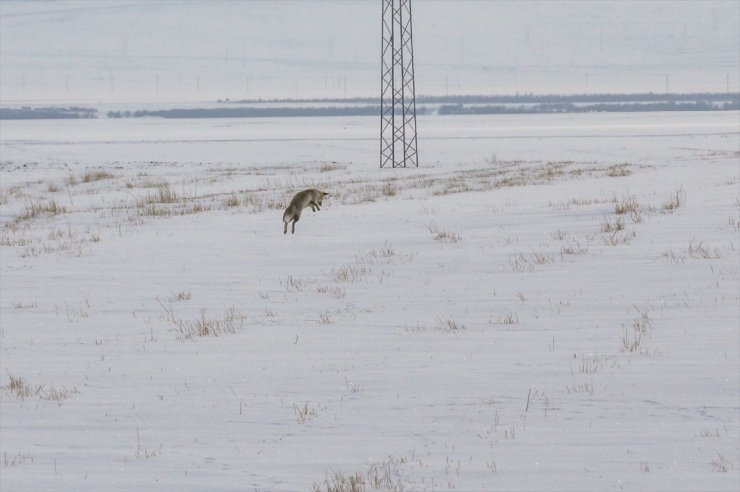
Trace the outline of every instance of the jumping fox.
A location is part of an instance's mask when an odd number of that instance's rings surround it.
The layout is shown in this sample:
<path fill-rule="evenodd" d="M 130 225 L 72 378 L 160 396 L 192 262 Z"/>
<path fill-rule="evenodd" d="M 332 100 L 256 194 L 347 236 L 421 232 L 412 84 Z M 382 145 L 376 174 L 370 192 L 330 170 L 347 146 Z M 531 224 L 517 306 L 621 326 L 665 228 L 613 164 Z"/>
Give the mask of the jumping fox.
<path fill-rule="evenodd" d="M 303 209 L 310 206 L 314 212 L 321 209 L 323 198 L 329 194 L 315 189 L 308 189 L 297 193 L 292 199 L 285 211 L 283 216 L 284 228 L 284 233 L 287 233 L 288 224 L 292 222 L 291 234 L 295 232 L 295 223 L 299 220 Z"/>

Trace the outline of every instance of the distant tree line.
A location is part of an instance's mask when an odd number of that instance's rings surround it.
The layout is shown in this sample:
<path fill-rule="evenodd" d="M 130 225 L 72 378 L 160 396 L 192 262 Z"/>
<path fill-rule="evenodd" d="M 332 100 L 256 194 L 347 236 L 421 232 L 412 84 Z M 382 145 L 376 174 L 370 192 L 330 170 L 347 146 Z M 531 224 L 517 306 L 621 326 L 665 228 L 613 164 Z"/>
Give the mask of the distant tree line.
<path fill-rule="evenodd" d="M 622 93 L 606 94 L 544 95 L 525 94 L 505 95 L 461 95 L 427 96 L 421 95 L 416 97 L 417 104 L 503 104 L 572 103 L 661 102 L 678 102 L 695 101 L 718 102 L 740 102 L 740 93 L 686 93 L 682 94 L 662 93 L 640 93 L 634 94 Z M 239 100 L 221 99 L 219 103 L 241 104 L 254 103 L 324 103 L 377 104 L 378 99 L 370 97 L 360 97 L 358 98 L 328 98 L 306 99 L 243 99 Z"/>
<path fill-rule="evenodd" d="M 69 119 L 92 118 L 97 118 L 97 110 L 92 108 L 76 107 L 65 108 L 53 107 L 31 108 L 33 107 L 22 107 L 17 109 L 11 108 L 0 108 L 0 119 L 12 120 L 13 119 L 20 119 L 24 120 L 31 119 Z"/>
<path fill-rule="evenodd" d="M 736 110 L 740 109 L 740 102 L 713 103 L 708 101 L 682 102 L 666 102 L 626 103 L 608 103 L 585 104 L 578 105 L 570 103 L 545 103 L 526 106 L 518 105 L 505 106 L 497 105 L 478 105 L 466 106 L 462 104 L 450 105 L 444 105 L 439 108 L 439 115 L 484 114 L 528 114 L 551 113 L 576 113 L 599 112 L 645 112 L 668 111 L 703 111 Z"/>
<path fill-rule="evenodd" d="M 740 110 L 740 100 L 727 102 L 717 102 L 700 100 L 676 102 L 672 101 L 615 103 L 585 103 L 553 102 L 534 104 L 489 105 L 456 103 L 437 106 L 426 105 L 417 105 L 416 111 L 417 115 L 436 113 L 440 115 L 568 113 L 605 112 L 695 111 Z M 364 105 L 359 106 L 313 107 L 250 107 L 183 109 L 125 111 L 112 111 L 107 113 L 108 118 L 147 117 L 174 118 L 254 118 L 277 117 L 316 117 L 339 116 L 375 116 L 380 114 L 380 105 Z"/>
<path fill-rule="evenodd" d="M 354 116 L 377 115 L 380 107 L 369 106 L 350 107 L 318 107 L 314 108 L 304 107 L 266 107 L 210 108 L 188 109 L 183 108 L 160 110 L 116 111 L 111 111 L 107 113 L 108 118 L 145 117 L 178 118 L 248 118 L 271 117 L 305 117 L 328 116 Z"/>
<path fill-rule="evenodd" d="M 418 115 L 436 113 L 442 115 L 486 114 L 582 113 L 589 112 L 707 111 L 740 110 L 740 93 L 651 94 L 633 94 L 535 95 L 530 94 L 507 96 L 421 96 L 416 99 L 416 111 Z M 136 118 L 147 117 L 170 118 L 254 118 L 277 117 L 375 116 L 380 114 L 379 100 L 368 98 L 350 98 L 346 99 L 302 99 L 246 100 L 238 101 L 220 100 L 219 103 L 240 104 L 251 104 L 251 106 L 223 106 L 195 109 L 179 108 L 156 110 L 110 111 L 105 114 L 109 118 Z M 69 107 L 17 108 L 0 108 L 0 119 L 39 119 L 98 118 L 98 112 L 95 108 Z M 298 106 L 308 102 L 317 105 L 310 107 Z M 282 106 L 268 106 L 272 103 Z"/>

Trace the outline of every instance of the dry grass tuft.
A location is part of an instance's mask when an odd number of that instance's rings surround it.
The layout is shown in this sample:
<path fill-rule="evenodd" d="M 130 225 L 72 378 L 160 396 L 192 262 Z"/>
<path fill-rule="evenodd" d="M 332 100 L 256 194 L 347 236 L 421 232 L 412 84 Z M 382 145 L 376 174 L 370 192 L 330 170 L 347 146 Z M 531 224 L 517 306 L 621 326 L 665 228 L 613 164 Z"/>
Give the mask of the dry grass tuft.
<path fill-rule="evenodd" d="M 112 179 L 116 177 L 112 174 L 108 173 L 104 171 L 97 171 L 93 172 L 89 172 L 84 174 L 81 179 L 82 183 L 87 183 L 107 179 Z"/>
<path fill-rule="evenodd" d="M 466 329 L 465 325 L 459 324 L 454 320 L 446 318 L 443 318 L 438 316 L 437 320 L 440 325 L 442 330 L 450 332 L 458 332 Z"/>
<path fill-rule="evenodd" d="M 333 471 L 325 477 L 323 484 L 314 483 L 312 490 L 314 492 L 366 492 L 366 483 L 364 478 L 359 472 L 349 475 L 345 475 L 342 473 L 337 471 Z"/>
<path fill-rule="evenodd" d="M 559 229 L 557 229 L 557 230 L 551 233 L 550 232 L 550 237 L 555 240 L 564 240 L 568 235 L 568 233 Z"/>
<path fill-rule="evenodd" d="M 513 312 L 510 312 L 503 315 L 500 314 L 495 321 L 492 316 L 487 323 L 491 324 L 515 325 L 519 324 L 519 319 L 517 313 Z"/>
<path fill-rule="evenodd" d="M 569 161 L 561 162 L 554 162 L 550 161 L 543 167 L 545 168 L 540 169 L 536 176 L 537 179 L 542 180 L 549 181 L 564 174 L 564 166 L 573 163 Z"/>
<path fill-rule="evenodd" d="M 408 458 L 404 457 L 397 459 L 390 457 L 386 462 L 372 463 L 365 474 L 358 472 L 347 475 L 337 471 L 327 473 L 323 483 L 313 483 L 312 492 L 364 492 L 368 490 L 381 490 L 389 492 L 403 492 L 405 488 L 398 469 L 399 464 L 407 464 Z"/>
<path fill-rule="evenodd" d="M 293 277 L 292 275 L 289 275 L 285 281 L 286 289 L 289 292 L 296 291 L 300 292 L 304 290 L 307 285 L 307 281 L 300 278 Z"/>
<path fill-rule="evenodd" d="M 336 282 L 354 282 L 370 274 L 371 270 L 368 266 L 358 263 L 354 264 L 348 264 L 337 267 L 331 269 L 329 275 L 332 280 Z"/>
<path fill-rule="evenodd" d="M 33 463 L 34 461 L 33 456 L 19 453 L 13 456 L 8 456 L 8 452 L 4 452 L 3 455 L 2 466 L 6 468 L 13 468 L 21 465 L 27 462 Z"/>
<path fill-rule="evenodd" d="M 652 320 L 649 316 L 647 310 L 641 310 L 636 307 L 635 308 L 641 316 L 635 319 L 632 326 L 634 331 L 644 335 L 648 333 L 648 332 L 652 326 Z"/>
<path fill-rule="evenodd" d="M 610 177 L 620 177 L 628 176 L 632 173 L 628 168 L 630 164 L 624 163 L 623 164 L 619 164 L 611 166 L 606 170 L 606 175 Z"/>
<path fill-rule="evenodd" d="M 621 352 L 634 352 L 639 350 L 643 336 L 641 332 L 637 331 L 633 331 L 632 335 L 630 336 L 629 330 L 625 329 L 622 340 Z"/>
<path fill-rule="evenodd" d="M 161 217 L 180 216 L 201 213 L 210 210 L 210 207 L 200 202 L 195 202 L 188 206 L 172 207 L 160 204 L 155 204 L 139 205 L 139 216 Z"/>
<path fill-rule="evenodd" d="M 641 309 L 636 306 L 633 306 L 640 316 L 632 321 L 632 330 L 625 328 L 623 333 L 621 352 L 638 352 L 644 355 L 649 353 L 640 347 L 641 346 L 643 339 L 649 335 L 650 330 L 652 327 L 652 320 L 649 316 L 647 309 Z"/>
<path fill-rule="evenodd" d="M 33 395 L 35 393 L 33 388 L 29 385 L 27 383 L 24 378 L 20 377 L 15 377 L 12 375 L 8 374 L 10 381 L 8 387 L 11 393 L 15 394 L 17 398 L 22 400 Z"/>
<path fill-rule="evenodd" d="M 581 255 L 586 254 L 589 250 L 589 244 L 583 245 L 578 241 L 574 241 L 565 246 L 561 248 L 561 254 L 566 255 Z"/>
<path fill-rule="evenodd" d="M 628 214 L 639 211 L 640 207 L 634 195 L 630 195 L 619 200 L 615 200 L 615 213 L 621 215 Z"/>
<path fill-rule="evenodd" d="M 329 164 L 325 164 L 321 165 L 320 170 L 322 173 L 335 171 L 338 170 L 342 170 L 347 168 L 347 166 L 345 165 L 334 163 L 327 163 Z"/>
<path fill-rule="evenodd" d="M 155 191 L 146 195 L 137 202 L 140 215 L 156 217 L 173 216 L 193 214 L 210 210 L 210 208 L 199 201 L 193 201 L 191 205 L 186 205 L 188 198 L 179 196 L 177 192 L 170 187 L 169 184 L 165 183 L 157 187 Z M 172 204 L 179 204 L 179 207 L 173 207 Z"/>
<path fill-rule="evenodd" d="M 42 215 L 46 215 L 53 216 L 67 212 L 66 208 L 58 204 L 55 200 L 53 200 L 46 202 L 32 202 L 26 205 L 25 210 L 22 214 L 14 218 L 14 223 L 18 224 L 22 222 L 34 220 L 35 219 Z"/>
<path fill-rule="evenodd" d="M 622 216 L 617 216 L 614 222 L 611 222 L 610 218 L 608 217 L 605 218 L 601 225 L 601 230 L 603 233 L 607 233 L 624 230 L 624 222 Z"/>
<path fill-rule="evenodd" d="M 685 193 L 682 188 L 679 188 L 674 194 L 661 204 L 661 208 L 666 212 L 671 213 L 675 210 L 682 206 L 685 202 Z"/>
<path fill-rule="evenodd" d="M 131 181 L 127 182 L 125 186 L 129 189 L 138 188 L 159 188 L 167 186 L 167 184 L 165 181 L 159 180 L 154 179 L 145 175 L 140 175 L 138 181 Z"/>
<path fill-rule="evenodd" d="M 432 235 L 434 240 L 445 242 L 450 242 L 454 243 L 458 242 L 462 240 L 461 234 L 449 231 L 441 230 L 437 227 L 436 223 L 433 222 L 428 225 L 428 230 Z"/>
<path fill-rule="evenodd" d="M 397 194 L 397 190 L 395 185 L 391 182 L 386 182 L 383 186 L 382 190 L 382 194 L 387 197 L 391 197 L 396 195 Z"/>
<path fill-rule="evenodd" d="M 346 297 L 346 290 L 341 287 L 337 287 L 331 288 L 327 286 L 317 286 L 316 292 L 324 294 L 328 294 L 333 297 L 337 299 L 341 299 Z"/>
<path fill-rule="evenodd" d="M 191 293 L 192 292 L 184 290 L 176 293 L 173 292 L 170 298 L 169 299 L 170 302 L 174 302 L 190 300 L 191 298 Z"/>
<path fill-rule="evenodd" d="M 293 403 L 293 409 L 297 419 L 298 423 L 302 424 L 318 415 L 318 411 L 316 406 L 312 404 L 310 406 L 307 400 L 301 407 Z"/>
<path fill-rule="evenodd" d="M 720 259 L 721 257 L 719 250 L 715 248 L 714 250 L 710 251 L 708 247 L 704 246 L 703 242 L 699 242 L 697 243 L 695 239 L 692 239 L 688 246 L 688 251 L 689 255 L 693 258 L 712 259 Z"/>
<path fill-rule="evenodd" d="M 144 216 L 159 217 L 171 216 L 174 213 L 168 208 L 159 206 L 152 204 L 144 206 L 140 210 L 140 214 Z"/>
<path fill-rule="evenodd" d="M 57 388 L 53 386 L 39 385 L 33 385 L 28 383 L 24 378 L 14 376 L 8 373 L 9 379 L 9 383 L 7 386 L 8 391 L 18 399 L 23 400 L 27 398 L 35 396 L 41 399 L 48 400 L 59 401 L 60 402 L 67 399 L 73 394 L 78 393 L 77 387 L 70 389 L 65 387 Z"/>
<path fill-rule="evenodd" d="M 629 244 L 636 237 L 636 233 L 634 230 L 630 231 L 625 231 L 621 234 L 616 230 L 607 236 L 602 236 L 606 245 L 615 246 L 622 244 Z"/>
<path fill-rule="evenodd" d="M 713 472 L 722 473 L 726 473 L 730 469 L 731 465 L 730 461 L 726 459 L 723 455 L 716 451 L 717 458 L 712 460 L 711 464 Z"/>
<path fill-rule="evenodd" d="M 670 248 L 662 252 L 659 258 L 665 261 L 676 264 L 685 263 L 686 257 L 679 255 L 674 252 L 672 248 Z"/>
<path fill-rule="evenodd" d="M 163 185 L 165 186 L 160 186 L 155 193 L 148 195 L 145 199 L 145 203 L 149 204 L 156 203 L 174 203 L 178 202 L 178 196 L 176 192 L 170 188 L 168 184 Z"/>
<path fill-rule="evenodd" d="M 187 340 L 209 336 L 216 337 L 230 333 L 235 333 L 243 327 L 244 320 L 246 316 L 236 312 L 233 306 L 226 311 L 223 317 L 219 319 L 206 317 L 206 309 L 201 309 L 201 317 L 194 320 L 184 320 L 175 314 L 172 306 L 165 306 L 158 298 L 157 301 L 165 312 L 161 318 L 175 326 L 174 330 L 180 340 Z"/>
<path fill-rule="evenodd" d="M 223 200 L 225 201 L 223 202 L 226 207 L 234 207 L 239 206 L 241 202 L 240 201 L 238 197 L 234 194 L 232 194 Z"/>

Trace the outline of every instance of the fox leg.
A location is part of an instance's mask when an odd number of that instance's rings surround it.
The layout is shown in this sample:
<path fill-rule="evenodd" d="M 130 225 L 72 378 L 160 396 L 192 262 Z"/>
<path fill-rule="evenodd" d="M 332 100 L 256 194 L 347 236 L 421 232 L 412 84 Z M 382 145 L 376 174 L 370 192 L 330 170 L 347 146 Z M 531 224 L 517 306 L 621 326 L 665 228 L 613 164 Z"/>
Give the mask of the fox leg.
<path fill-rule="evenodd" d="M 287 234 L 287 230 L 288 222 L 284 222 L 284 234 Z"/>
<path fill-rule="evenodd" d="M 311 207 L 314 212 L 321 209 L 318 203 L 314 201 L 310 201 L 312 202 L 309 202 L 309 206 Z"/>
<path fill-rule="evenodd" d="M 299 219 L 299 217 L 295 217 L 292 222 L 292 226 L 291 233 L 294 234 L 295 232 L 295 225 L 296 223 Z M 287 225 L 286 226 L 287 228 Z"/>

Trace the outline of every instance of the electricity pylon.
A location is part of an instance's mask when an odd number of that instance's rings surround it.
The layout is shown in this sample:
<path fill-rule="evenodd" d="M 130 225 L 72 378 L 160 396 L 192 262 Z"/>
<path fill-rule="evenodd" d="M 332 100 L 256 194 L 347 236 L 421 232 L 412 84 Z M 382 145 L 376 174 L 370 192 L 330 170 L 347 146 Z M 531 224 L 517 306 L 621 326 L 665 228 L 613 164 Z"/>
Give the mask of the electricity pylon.
<path fill-rule="evenodd" d="M 411 4 L 411 0 L 383 0 L 382 17 L 382 60 L 380 152 L 380 168 L 386 167 L 389 163 L 394 167 L 418 167 L 415 94 Z"/>

